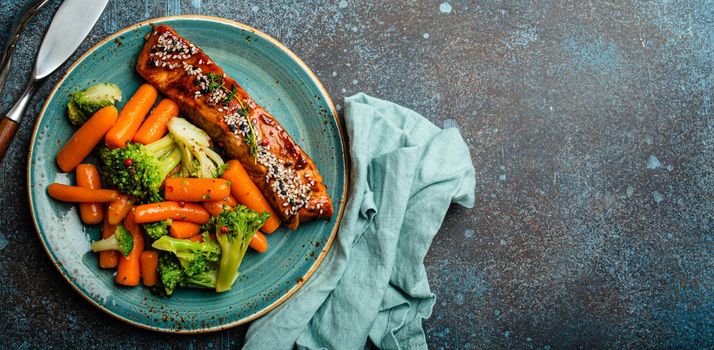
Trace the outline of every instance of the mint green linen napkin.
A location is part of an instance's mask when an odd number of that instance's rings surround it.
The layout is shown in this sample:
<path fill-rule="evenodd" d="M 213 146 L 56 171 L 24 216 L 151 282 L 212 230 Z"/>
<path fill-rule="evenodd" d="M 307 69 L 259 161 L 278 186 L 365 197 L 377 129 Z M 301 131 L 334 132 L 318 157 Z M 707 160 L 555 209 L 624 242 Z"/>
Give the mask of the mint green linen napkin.
<path fill-rule="evenodd" d="M 313 277 L 294 295 L 278 308 L 253 323 L 249 328 L 244 349 L 364 349 L 368 339 L 380 349 L 427 349 L 421 321 L 430 316 L 436 298 L 429 287 L 423 260 L 451 203 L 472 207 L 474 203 L 475 174 L 468 148 L 457 129 L 440 129 L 412 110 L 360 93 L 346 99 L 345 118 L 350 145 L 351 163 L 350 195 L 337 237 L 330 251 Z"/>

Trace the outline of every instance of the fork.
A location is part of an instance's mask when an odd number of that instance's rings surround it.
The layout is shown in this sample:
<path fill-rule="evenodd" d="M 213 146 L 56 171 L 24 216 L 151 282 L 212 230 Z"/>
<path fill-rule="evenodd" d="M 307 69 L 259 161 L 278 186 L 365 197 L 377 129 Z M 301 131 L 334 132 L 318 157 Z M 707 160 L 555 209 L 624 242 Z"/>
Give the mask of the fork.
<path fill-rule="evenodd" d="M 26 7 L 22 12 L 24 15 L 14 22 L 10 32 L 11 33 L 3 52 L 0 67 L 0 93 L 2 93 L 8 75 L 14 48 L 21 33 L 31 19 L 49 0 L 39 0 Z"/>

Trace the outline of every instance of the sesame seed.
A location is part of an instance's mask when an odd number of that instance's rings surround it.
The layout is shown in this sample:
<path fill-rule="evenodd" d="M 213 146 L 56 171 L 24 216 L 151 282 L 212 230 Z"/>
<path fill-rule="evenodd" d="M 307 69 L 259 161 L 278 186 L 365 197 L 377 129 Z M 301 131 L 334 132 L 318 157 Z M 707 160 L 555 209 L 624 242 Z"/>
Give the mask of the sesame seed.
<path fill-rule="evenodd" d="M 156 44 L 152 46 L 150 56 L 156 57 L 163 61 L 170 59 L 177 60 L 189 58 L 198 51 L 193 44 L 188 44 L 177 36 L 169 32 L 165 32 L 157 37 Z M 163 64 L 162 62 L 161 67 L 167 67 L 170 69 L 175 69 L 179 64 Z M 154 36 L 158 34 L 158 32 L 154 32 Z M 156 66 L 160 66 L 157 63 Z"/>

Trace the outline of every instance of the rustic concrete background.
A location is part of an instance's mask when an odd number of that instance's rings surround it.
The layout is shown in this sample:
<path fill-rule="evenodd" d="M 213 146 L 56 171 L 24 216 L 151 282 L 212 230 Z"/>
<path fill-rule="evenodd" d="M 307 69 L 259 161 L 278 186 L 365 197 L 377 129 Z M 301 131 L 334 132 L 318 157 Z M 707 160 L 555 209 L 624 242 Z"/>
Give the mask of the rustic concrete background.
<path fill-rule="evenodd" d="M 186 13 L 208 14 L 242 21 L 269 33 L 295 51 L 318 75 L 337 104 L 343 104 L 343 97 L 361 91 L 411 107 L 439 125 L 449 118 L 457 121 L 470 147 L 477 172 L 477 206 L 472 210 L 452 208 L 426 260 L 432 287 L 438 299 L 432 318 L 424 323 L 430 345 L 437 349 L 502 348 L 714 348 L 714 123 L 711 96 L 714 80 L 714 4 L 708 1 L 561 1 L 309 1 L 113 1 L 74 58 L 106 35 L 145 18 Z M 53 268 L 39 244 L 30 220 L 25 185 L 27 147 L 34 117 L 59 74 L 54 74 L 41 87 L 0 170 L 0 348 L 10 348 L 154 347 L 224 348 L 241 345 L 246 327 L 200 336 L 163 335 L 133 328 L 103 314 L 76 294 Z M 35 18 L 21 39 L 10 80 L 0 99 L 0 112 L 8 110 L 29 71 L 39 40 L 59 2 L 55 0 Z M 0 29 L 4 34 L 24 1 L 0 0 Z"/>

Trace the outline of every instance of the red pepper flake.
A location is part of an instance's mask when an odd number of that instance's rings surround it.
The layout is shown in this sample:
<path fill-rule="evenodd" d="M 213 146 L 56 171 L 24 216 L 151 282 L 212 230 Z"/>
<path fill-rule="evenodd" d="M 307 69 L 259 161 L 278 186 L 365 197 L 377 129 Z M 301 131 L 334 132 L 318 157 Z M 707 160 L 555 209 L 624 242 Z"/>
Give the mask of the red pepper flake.
<path fill-rule="evenodd" d="M 261 143 L 262 146 L 268 146 L 270 144 L 270 140 L 266 138 L 264 138 Z"/>
<path fill-rule="evenodd" d="M 166 186 L 166 191 L 169 192 L 173 192 L 174 189 L 173 186 Z"/>
<path fill-rule="evenodd" d="M 186 203 L 183 201 L 179 201 L 179 203 L 178 203 L 180 207 L 183 207 L 181 208 L 185 207 Z"/>
<path fill-rule="evenodd" d="M 227 234 L 229 232 L 229 228 L 226 226 L 221 226 L 220 230 L 221 230 L 222 233 Z"/>
<path fill-rule="evenodd" d="M 132 165 L 133 163 L 133 159 L 131 158 L 126 158 L 123 162 L 124 166 L 128 167 Z"/>

